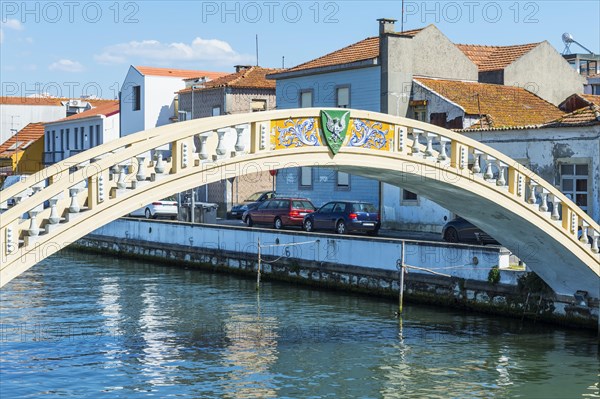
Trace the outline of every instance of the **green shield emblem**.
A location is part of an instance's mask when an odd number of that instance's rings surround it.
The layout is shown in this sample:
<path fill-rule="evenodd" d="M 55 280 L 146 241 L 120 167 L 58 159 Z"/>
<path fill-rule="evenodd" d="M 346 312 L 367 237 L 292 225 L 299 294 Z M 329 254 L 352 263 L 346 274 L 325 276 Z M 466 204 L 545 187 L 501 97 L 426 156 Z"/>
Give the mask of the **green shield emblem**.
<path fill-rule="evenodd" d="M 322 128 L 326 142 L 334 155 L 338 153 L 344 141 L 348 129 L 349 121 L 350 111 L 345 111 L 333 110 L 327 111 L 321 110 L 321 116 Z"/>

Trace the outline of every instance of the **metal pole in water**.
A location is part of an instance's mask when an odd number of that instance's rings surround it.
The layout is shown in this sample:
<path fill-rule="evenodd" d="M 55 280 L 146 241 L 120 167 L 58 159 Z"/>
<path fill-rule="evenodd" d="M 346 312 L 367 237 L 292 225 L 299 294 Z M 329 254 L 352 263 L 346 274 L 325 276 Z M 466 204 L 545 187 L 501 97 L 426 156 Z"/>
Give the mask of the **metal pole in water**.
<path fill-rule="evenodd" d="M 402 241 L 402 246 L 401 263 L 400 267 L 399 288 L 399 316 L 401 316 L 403 311 L 403 301 L 404 283 L 405 261 L 405 243 L 406 242 Z"/>
<path fill-rule="evenodd" d="M 261 270 L 261 251 L 260 238 L 258 238 L 258 258 L 257 277 L 256 290 L 259 290 L 260 286 Z"/>

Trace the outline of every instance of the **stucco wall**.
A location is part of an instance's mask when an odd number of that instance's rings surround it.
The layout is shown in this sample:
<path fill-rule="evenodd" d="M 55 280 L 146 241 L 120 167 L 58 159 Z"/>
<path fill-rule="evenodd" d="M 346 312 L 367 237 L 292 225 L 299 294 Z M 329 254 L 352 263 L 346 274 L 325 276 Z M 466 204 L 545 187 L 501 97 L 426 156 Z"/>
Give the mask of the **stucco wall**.
<path fill-rule="evenodd" d="M 504 73 L 504 85 L 523 87 L 555 105 L 558 105 L 573 93 L 582 93 L 585 79 L 579 75 L 557 51 L 548 42 L 544 42 L 505 68 Z"/>
<path fill-rule="evenodd" d="M 277 109 L 299 108 L 300 104 L 300 90 L 313 89 L 313 106 L 318 107 L 336 107 L 336 87 L 342 85 L 350 85 L 350 108 L 380 112 L 380 67 L 371 67 L 328 73 L 277 80 L 276 87 Z"/>
<path fill-rule="evenodd" d="M 26 105 L 0 104 L 0 143 L 4 143 L 8 139 L 14 134 L 11 129 L 15 129 L 20 130 L 30 123 L 39 122 L 48 122 L 57 120 L 66 117 L 66 107 L 61 105 L 57 106 Z"/>

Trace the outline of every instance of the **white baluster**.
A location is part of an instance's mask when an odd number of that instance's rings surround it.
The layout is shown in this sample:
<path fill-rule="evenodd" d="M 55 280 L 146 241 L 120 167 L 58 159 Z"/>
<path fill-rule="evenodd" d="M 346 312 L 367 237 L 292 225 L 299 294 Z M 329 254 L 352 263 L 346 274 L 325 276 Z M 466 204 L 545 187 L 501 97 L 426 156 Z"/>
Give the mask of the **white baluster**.
<path fill-rule="evenodd" d="M 493 176 L 492 164 L 493 164 L 495 160 L 496 159 L 488 155 L 486 157 L 486 170 L 484 174 L 484 179 L 489 180 L 493 179 L 494 175 Z"/>
<path fill-rule="evenodd" d="M 541 203 L 539 207 L 539 210 L 542 212 L 547 212 L 549 208 L 548 207 L 547 196 L 548 198 L 549 193 L 546 189 L 542 188 L 540 194 L 541 199 Z"/>
<path fill-rule="evenodd" d="M 588 244 L 588 237 L 587 232 L 589 225 L 585 220 L 582 220 L 581 233 L 581 237 L 580 235 L 579 241 L 584 244 Z"/>
<path fill-rule="evenodd" d="M 481 172 L 480 161 L 480 155 L 482 154 L 480 151 L 476 150 L 473 151 L 474 157 L 474 164 L 472 170 L 473 173 L 479 173 Z"/>
<path fill-rule="evenodd" d="M 424 132 L 418 129 L 413 129 L 412 135 L 414 139 L 411 151 L 412 155 L 416 155 L 420 154 L 420 148 L 419 137 L 421 133 L 423 133 Z"/>
<path fill-rule="evenodd" d="M 118 165 L 119 172 L 117 184 L 117 188 L 120 189 L 125 189 L 127 184 L 126 181 L 126 177 L 125 170 L 126 166 L 122 165 Z"/>
<path fill-rule="evenodd" d="M 237 137 L 236 142 L 234 147 L 236 152 L 242 152 L 245 150 L 245 146 L 243 143 L 243 133 L 246 129 L 246 125 L 238 125 L 234 127 L 236 128 Z"/>
<path fill-rule="evenodd" d="M 555 195 L 551 195 L 551 201 L 553 205 L 552 210 L 551 219 L 556 221 L 560 220 L 559 208 L 559 204 L 562 202 Z"/>
<path fill-rule="evenodd" d="M 537 202 L 536 195 L 536 188 L 538 184 L 534 180 L 530 180 L 530 184 L 529 182 L 530 188 L 530 195 L 528 199 L 528 203 L 533 204 L 534 204 Z"/>
<path fill-rule="evenodd" d="M 497 187 L 498 186 L 506 186 L 505 169 L 508 166 L 499 161 L 498 160 L 496 164 L 498 168 L 498 178 L 496 182 Z"/>
<path fill-rule="evenodd" d="M 440 136 L 440 152 L 438 156 L 438 161 L 442 162 L 443 161 L 447 160 L 448 158 L 446 147 L 446 143 L 451 141 L 450 140 L 450 139 Z"/>
<path fill-rule="evenodd" d="M 71 199 L 71 202 L 69 208 L 69 212 L 72 213 L 79 213 L 81 209 L 78 203 L 78 200 L 77 195 L 79 191 L 79 189 L 75 188 L 70 188 L 69 191 Z"/>
<path fill-rule="evenodd" d="M 593 238 L 592 247 L 592 252 L 596 253 L 596 254 L 600 253 L 599 243 L 600 233 L 600 232 L 597 231 L 595 229 L 592 233 L 592 240 Z"/>
<path fill-rule="evenodd" d="M 199 135 L 200 146 L 199 155 L 199 159 L 204 160 L 208 159 L 207 145 L 206 145 L 208 137 L 209 136 L 203 135 Z"/>
<path fill-rule="evenodd" d="M 136 180 L 139 181 L 144 181 L 146 180 L 145 167 L 144 162 L 146 157 L 144 156 L 137 156 L 136 158 L 138 162 L 138 170 L 136 176 Z"/>
<path fill-rule="evenodd" d="M 426 137 L 427 141 L 427 147 L 426 145 L 425 155 L 428 156 L 432 156 L 433 154 L 433 140 L 437 135 L 438 134 L 431 133 L 427 133 Z"/>
<path fill-rule="evenodd" d="M 39 227 L 37 224 L 36 218 L 38 213 L 38 211 L 30 211 L 28 212 L 30 219 L 30 225 L 28 231 L 28 235 L 31 237 L 35 237 L 39 235 Z"/>
<path fill-rule="evenodd" d="M 157 174 L 161 174 L 164 173 L 165 167 L 163 159 L 162 151 L 157 151 L 157 160 L 154 169 Z"/>
<path fill-rule="evenodd" d="M 216 150 L 216 154 L 219 156 L 223 156 L 226 154 L 226 150 L 224 144 L 224 139 L 223 141 L 224 136 L 228 129 L 224 128 L 222 129 L 218 129 L 217 132 L 218 138 L 218 142 Z"/>
<path fill-rule="evenodd" d="M 49 215 L 48 222 L 51 224 L 58 224 L 60 221 L 60 217 L 57 210 L 57 205 L 58 199 L 54 198 L 53 198 L 49 200 L 51 210 Z"/>

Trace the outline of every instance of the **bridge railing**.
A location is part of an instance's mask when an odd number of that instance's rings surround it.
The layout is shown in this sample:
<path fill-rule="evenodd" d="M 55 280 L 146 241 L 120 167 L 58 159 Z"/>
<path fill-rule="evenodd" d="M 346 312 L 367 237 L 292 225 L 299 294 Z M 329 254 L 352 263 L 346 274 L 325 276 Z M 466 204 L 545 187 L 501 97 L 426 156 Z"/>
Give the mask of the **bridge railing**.
<path fill-rule="evenodd" d="M 312 131 L 294 131 L 298 135 L 314 134 L 320 144 L 323 140 L 319 127 L 320 109 L 295 109 L 208 118 L 188 121 L 140 132 L 102 145 L 76 155 L 31 176 L 0 193 L 0 202 L 6 208 L 0 220 L 1 253 L 4 267 L 40 242 L 49 240 L 79 215 L 86 212 L 96 212 L 118 203 L 126 193 L 175 175 L 196 173 L 239 156 L 269 157 L 280 151 L 294 151 L 278 145 L 277 121 L 292 121 L 298 126 L 312 127 Z M 489 147 L 455 132 L 414 120 L 365 111 L 351 110 L 351 121 L 371 128 L 364 130 L 351 128 L 350 133 L 360 145 L 342 147 L 340 151 L 386 151 L 392 155 L 447 169 L 503 194 L 517 205 L 529 207 L 546 220 L 550 225 L 598 260 L 600 228 L 596 222 L 556 188 L 507 156 Z M 296 141 L 294 148 L 304 147 L 308 150 L 327 151 L 326 147 L 316 144 L 312 140 Z M 388 144 L 379 148 L 364 135 L 383 134 L 376 143 L 387 140 Z M 303 124 L 308 119 L 315 123 Z"/>

